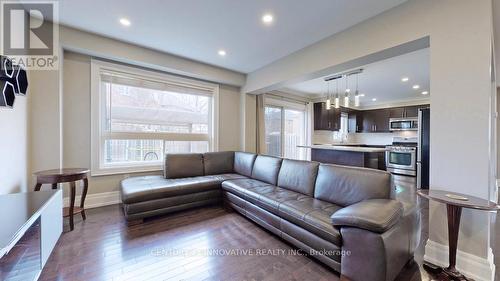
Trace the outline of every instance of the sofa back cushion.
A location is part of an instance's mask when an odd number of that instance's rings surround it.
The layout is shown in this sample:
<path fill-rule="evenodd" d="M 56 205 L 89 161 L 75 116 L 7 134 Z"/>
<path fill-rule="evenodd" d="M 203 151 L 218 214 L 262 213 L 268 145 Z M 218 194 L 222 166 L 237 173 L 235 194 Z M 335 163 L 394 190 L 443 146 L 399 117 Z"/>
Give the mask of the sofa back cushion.
<path fill-rule="evenodd" d="M 283 159 L 275 157 L 270 156 L 258 155 L 255 160 L 251 176 L 252 178 L 274 185 L 276 185 L 278 179 L 278 175 L 281 165 Z"/>
<path fill-rule="evenodd" d="M 246 176 L 251 177 L 252 170 L 256 156 L 256 154 L 243 152 L 235 152 L 234 159 L 234 172 Z"/>
<path fill-rule="evenodd" d="M 285 159 L 283 159 L 280 170 L 278 178 L 278 186 L 287 189 L 301 193 L 306 195 L 313 196 L 315 182 L 318 170 L 319 163 L 315 162 Z"/>
<path fill-rule="evenodd" d="M 223 152 L 212 152 L 204 153 L 203 156 L 204 171 L 205 175 L 212 175 L 219 174 L 232 173 L 233 171 L 234 156 L 234 152 L 230 151 L 225 151 Z"/>
<path fill-rule="evenodd" d="M 189 177 L 200 176 L 204 175 L 203 154 L 192 153 L 188 154 L 165 154 L 164 177 L 168 179 Z"/>
<path fill-rule="evenodd" d="M 391 187 L 390 180 L 390 174 L 384 171 L 363 168 L 351 167 L 337 165 L 321 164 L 319 167 L 318 175 L 316 180 L 314 198 L 336 204 L 344 207 L 368 199 L 386 199 L 390 198 L 390 191 Z"/>

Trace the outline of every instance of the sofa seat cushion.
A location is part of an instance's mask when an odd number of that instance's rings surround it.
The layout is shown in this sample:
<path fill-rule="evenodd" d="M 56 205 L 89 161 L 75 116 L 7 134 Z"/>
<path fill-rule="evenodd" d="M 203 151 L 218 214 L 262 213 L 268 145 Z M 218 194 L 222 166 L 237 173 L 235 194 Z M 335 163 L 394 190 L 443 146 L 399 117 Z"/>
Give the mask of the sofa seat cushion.
<path fill-rule="evenodd" d="M 340 247 L 341 243 L 340 232 L 332 225 L 330 216 L 342 207 L 341 206 L 319 200 L 313 198 L 303 194 L 255 180 L 249 179 L 247 180 L 230 180 L 222 183 L 223 189 L 262 208 L 271 213 L 289 221 Z"/>
<path fill-rule="evenodd" d="M 271 185 L 261 181 L 253 179 L 247 178 L 245 179 L 241 179 L 227 180 L 222 182 L 222 189 L 226 191 L 230 192 L 246 200 L 249 200 L 249 196 L 247 194 L 248 189 L 253 187 L 270 186 L 272 186 Z"/>
<path fill-rule="evenodd" d="M 173 179 L 166 179 L 161 176 L 146 176 L 142 177 L 133 177 L 126 179 L 121 182 L 121 195 L 123 204 L 128 204 L 176 196 L 206 191 L 220 188 L 221 181 L 217 178 L 212 176 L 203 176 Z"/>
<path fill-rule="evenodd" d="M 308 197 L 300 193 L 292 191 L 282 188 L 274 186 L 268 186 L 264 187 L 254 187 L 250 188 L 247 192 L 249 197 L 250 197 L 249 201 L 255 200 L 254 205 L 255 204 L 278 216 L 279 216 L 279 208 L 281 203 L 291 200 L 296 200 L 299 198 L 303 198 Z"/>
<path fill-rule="evenodd" d="M 281 217 L 301 227 L 338 246 L 341 246 L 341 238 L 339 230 L 332 225 L 330 216 L 342 207 L 334 204 L 308 197 L 298 197 L 300 198 L 286 201 L 280 204 L 279 209 L 280 218 Z"/>
<path fill-rule="evenodd" d="M 229 180 L 241 179 L 245 179 L 249 178 L 247 177 L 246 176 L 234 173 L 224 173 L 226 174 L 221 174 L 213 175 L 213 177 L 214 177 L 221 181 L 221 182 Z"/>
<path fill-rule="evenodd" d="M 253 179 L 238 179 L 236 180 L 223 181 L 222 186 L 225 191 L 230 192 L 262 208 L 278 216 L 279 216 L 278 208 L 280 203 L 288 200 L 306 197 L 305 195 L 285 189 L 271 185 L 261 181 Z"/>

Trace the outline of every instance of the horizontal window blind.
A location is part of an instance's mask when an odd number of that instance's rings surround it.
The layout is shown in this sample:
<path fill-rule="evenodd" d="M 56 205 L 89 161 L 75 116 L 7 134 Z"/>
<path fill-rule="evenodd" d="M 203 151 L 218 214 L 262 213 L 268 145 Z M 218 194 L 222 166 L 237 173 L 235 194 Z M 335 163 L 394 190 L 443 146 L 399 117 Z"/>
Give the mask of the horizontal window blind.
<path fill-rule="evenodd" d="M 136 76 L 138 75 L 132 76 L 117 72 L 106 71 L 101 73 L 101 81 L 116 84 L 127 86 L 146 88 L 154 90 L 164 91 L 187 94 L 197 95 L 212 96 L 213 94 L 213 89 L 206 88 L 174 82 L 157 81 L 146 77 Z"/>

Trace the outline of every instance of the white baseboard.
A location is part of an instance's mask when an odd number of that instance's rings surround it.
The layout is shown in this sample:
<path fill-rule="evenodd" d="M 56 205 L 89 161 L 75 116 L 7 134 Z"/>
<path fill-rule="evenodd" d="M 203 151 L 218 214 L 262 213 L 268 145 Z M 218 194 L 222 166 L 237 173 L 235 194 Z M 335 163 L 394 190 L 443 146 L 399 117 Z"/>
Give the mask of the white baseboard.
<path fill-rule="evenodd" d="M 457 269 L 466 276 L 478 281 L 493 281 L 495 274 L 495 268 L 492 249 L 489 247 L 488 253 L 488 257 L 486 258 L 479 257 L 459 250 L 457 250 Z M 448 265 L 448 246 L 433 241 L 428 239 L 425 248 L 424 260 L 436 265 L 444 267 Z"/>
<path fill-rule="evenodd" d="M 87 209 L 100 207 L 110 205 L 117 204 L 121 203 L 119 191 L 114 191 L 112 192 L 107 192 L 92 194 L 87 194 L 85 201 L 85 208 Z M 62 200 L 65 207 L 69 206 L 69 197 L 66 197 Z M 75 197 L 75 206 L 79 206 L 81 196 L 79 195 Z"/>

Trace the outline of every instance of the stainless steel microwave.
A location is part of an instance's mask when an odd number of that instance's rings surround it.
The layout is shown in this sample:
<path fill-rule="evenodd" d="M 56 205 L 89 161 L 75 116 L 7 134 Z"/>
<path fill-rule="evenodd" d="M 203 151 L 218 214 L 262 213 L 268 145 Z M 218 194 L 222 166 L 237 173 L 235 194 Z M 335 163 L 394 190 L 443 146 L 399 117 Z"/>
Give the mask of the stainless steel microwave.
<path fill-rule="evenodd" d="M 389 121 L 389 127 L 391 131 L 415 130 L 418 130 L 418 118 L 390 118 Z"/>

